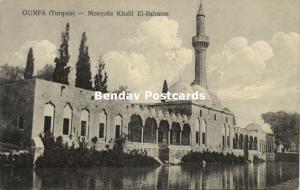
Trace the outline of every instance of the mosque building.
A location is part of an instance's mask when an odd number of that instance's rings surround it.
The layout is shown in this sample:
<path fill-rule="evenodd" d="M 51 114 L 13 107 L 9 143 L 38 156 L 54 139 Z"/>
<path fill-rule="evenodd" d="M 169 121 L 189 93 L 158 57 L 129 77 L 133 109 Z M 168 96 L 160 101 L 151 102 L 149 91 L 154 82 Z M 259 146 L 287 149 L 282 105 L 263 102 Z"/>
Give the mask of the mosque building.
<path fill-rule="evenodd" d="M 264 132 L 262 126 L 256 123 L 252 123 L 243 128 L 239 127 L 235 121 L 235 115 L 227 108 L 223 106 L 219 97 L 208 88 L 206 73 L 206 50 L 209 46 L 209 38 L 205 33 L 205 15 L 201 3 L 196 18 L 196 35 L 191 39 L 195 52 L 195 78 L 191 85 L 180 80 L 171 85 L 169 89 L 169 93 L 192 93 L 197 91 L 206 95 L 205 100 L 180 100 L 155 103 L 134 103 L 122 100 L 95 100 L 95 92 L 45 80 L 35 79 L 25 80 L 0 85 L 0 122 L 6 126 L 13 126 L 22 131 L 22 141 L 25 146 L 38 145 L 40 133 L 51 132 L 55 137 L 62 136 L 65 142 L 70 144 L 83 140 L 91 144 L 91 139 L 97 137 L 97 142 L 96 146 L 98 150 L 112 147 L 115 141 L 121 138 L 125 139 L 125 151 L 138 150 L 166 162 L 177 162 L 190 151 L 200 151 L 207 150 L 246 156 L 250 161 L 255 156 L 267 160 L 273 160 L 275 143 L 274 135 Z"/>

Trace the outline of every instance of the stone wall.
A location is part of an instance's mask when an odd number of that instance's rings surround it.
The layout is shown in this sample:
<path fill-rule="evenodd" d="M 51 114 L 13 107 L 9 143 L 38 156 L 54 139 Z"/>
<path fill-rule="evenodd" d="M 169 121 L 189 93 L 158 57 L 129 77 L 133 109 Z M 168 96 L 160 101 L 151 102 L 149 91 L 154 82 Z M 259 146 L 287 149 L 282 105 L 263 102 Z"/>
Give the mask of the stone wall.
<path fill-rule="evenodd" d="M 115 101 L 104 101 L 94 100 L 94 92 L 65 85 L 42 80 L 36 80 L 36 85 L 34 111 L 34 117 L 32 137 L 38 136 L 39 134 L 43 133 L 44 119 L 44 114 L 43 112 L 45 104 L 50 103 L 55 107 L 54 119 L 54 123 L 52 131 L 55 136 L 61 136 L 63 133 L 63 114 L 64 108 L 68 103 L 72 109 L 71 129 L 70 134 L 76 137 L 80 136 L 81 118 L 81 114 L 82 110 L 87 110 L 89 113 L 89 120 L 87 128 L 87 141 L 98 135 L 97 131 L 99 126 L 101 112 L 106 112 L 107 118 L 105 129 L 105 138 L 98 140 L 103 141 L 109 141 L 114 139 L 115 129 L 114 120 L 117 115 L 121 115 L 124 123 L 128 123 L 128 116 L 122 113 L 126 113 L 129 105 L 125 102 Z M 123 125 L 122 131 L 126 131 L 127 125 Z"/>
<path fill-rule="evenodd" d="M 33 118 L 33 107 L 35 99 L 34 98 L 34 92 L 35 80 L 33 79 L 31 80 L 24 80 L 2 84 L 0 86 L 0 128 L 9 127 L 13 127 L 18 129 L 22 132 L 23 136 L 22 141 L 23 146 L 30 146 L 31 142 L 31 137 Z M 19 129 L 22 121 L 23 123 L 23 129 Z"/>
<path fill-rule="evenodd" d="M 125 147 L 126 152 L 130 152 L 134 150 L 139 152 L 140 153 L 145 153 L 149 156 L 156 158 L 160 157 L 159 156 L 158 149 L 159 151 L 158 146 L 157 144 L 147 143 L 142 143 L 130 142 L 126 142 Z"/>

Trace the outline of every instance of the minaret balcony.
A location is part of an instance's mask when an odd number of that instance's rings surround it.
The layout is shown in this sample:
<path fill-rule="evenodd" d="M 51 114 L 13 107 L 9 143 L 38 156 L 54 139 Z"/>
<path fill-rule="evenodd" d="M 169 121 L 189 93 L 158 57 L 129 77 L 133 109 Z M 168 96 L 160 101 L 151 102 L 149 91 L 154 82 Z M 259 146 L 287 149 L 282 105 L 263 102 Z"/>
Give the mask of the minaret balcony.
<path fill-rule="evenodd" d="M 209 37 L 208 36 L 204 36 L 200 35 L 202 36 L 194 36 L 192 39 L 193 42 L 205 42 L 209 43 Z"/>
<path fill-rule="evenodd" d="M 196 50 L 206 48 L 209 46 L 209 37 L 207 36 L 194 36 L 192 40 L 192 44 L 195 49 Z"/>

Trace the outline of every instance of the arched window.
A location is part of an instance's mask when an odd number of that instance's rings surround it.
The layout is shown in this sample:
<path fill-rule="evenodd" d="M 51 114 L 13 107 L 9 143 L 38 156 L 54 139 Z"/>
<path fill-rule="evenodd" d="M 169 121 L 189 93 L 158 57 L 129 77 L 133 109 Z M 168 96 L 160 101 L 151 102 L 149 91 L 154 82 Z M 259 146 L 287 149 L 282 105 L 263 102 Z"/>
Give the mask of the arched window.
<path fill-rule="evenodd" d="M 169 134 L 168 136 L 169 128 L 169 124 L 167 120 L 161 120 L 159 124 L 158 133 L 158 143 L 167 145 L 168 144 Z"/>
<path fill-rule="evenodd" d="M 195 132 L 196 130 L 195 135 L 195 142 L 196 144 L 200 144 L 200 123 L 198 119 L 195 121 Z"/>
<path fill-rule="evenodd" d="M 181 141 L 182 143 L 180 144 L 185 145 L 189 145 L 190 143 L 190 137 L 191 129 L 189 124 L 184 124 L 183 127 L 182 133 L 182 137 Z"/>
<path fill-rule="evenodd" d="M 55 106 L 50 102 L 46 104 L 45 103 L 44 110 L 44 133 L 49 133 L 53 132 L 54 128 L 54 118 Z"/>
<path fill-rule="evenodd" d="M 128 130 L 129 140 L 132 142 L 141 142 L 142 128 L 142 124 L 143 126 L 142 120 L 140 116 L 136 114 L 134 114 L 130 117 L 130 121 L 128 125 Z"/>
<path fill-rule="evenodd" d="M 206 145 L 207 139 L 206 140 L 207 132 L 207 126 L 205 121 L 203 120 L 201 120 L 200 123 L 200 129 L 201 139 L 201 143 L 202 145 Z"/>
<path fill-rule="evenodd" d="M 69 135 L 71 131 L 72 119 L 72 109 L 70 105 L 68 103 L 64 108 L 63 126 L 63 135 Z"/>
<path fill-rule="evenodd" d="M 100 114 L 99 115 L 99 122 L 98 137 L 102 139 L 104 138 L 105 140 L 107 125 L 107 115 L 105 111 L 106 110 L 102 110 Z"/>
<path fill-rule="evenodd" d="M 84 136 L 82 137 L 88 136 L 88 132 L 89 120 L 89 111 L 86 109 L 85 109 L 81 111 L 81 125 L 80 132 L 80 136 Z"/>
<path fill-rule="evenodd" d="M 174 122 L 172 123 L 171 132 L 171 140 L 170 138 L 171 142 L 170 143 L 174 145 L 179 145 L 180 143 L 180 133 L 181 131 L 180 126 L 178 122 Z"/>
<path fill-rule="evenodd" d="M 143 136 L 144 140 L 143 142 L 148 143 L 156 143 L 156 136 L 157 124 L 155 119 L 153 118 L 147 118 L 145 122 L 145 124 L 143 132 Z"/>
<path fill-rule="evenodd" d="M 226 128 L 225 124 L 224 124 L 222 132 L 223 136 L 222 134 L 222 144 L 224 148 L 226 144 L 226 142 L 225 144 L 226 132 Z"/>
<path fill-rule="evenodd" d="M 115 139 L 116 139 L 120 138 L 122 131 L 122 117 L 121 115 L 117 115 L 115 118 Z"/>

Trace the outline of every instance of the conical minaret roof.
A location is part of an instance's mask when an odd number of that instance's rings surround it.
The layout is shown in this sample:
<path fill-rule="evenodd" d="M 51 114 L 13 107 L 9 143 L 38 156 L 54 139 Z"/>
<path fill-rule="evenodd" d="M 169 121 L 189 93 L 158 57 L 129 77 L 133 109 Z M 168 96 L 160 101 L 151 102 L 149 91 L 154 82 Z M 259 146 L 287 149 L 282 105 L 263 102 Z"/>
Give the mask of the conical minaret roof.
<path fill-rule="evenodd" d="M 205 15 L 202 2 L 200 2 L 200 4 L 197 15 L 201 15 L 202 17 L 202 15 L 205 16 Z"/>

